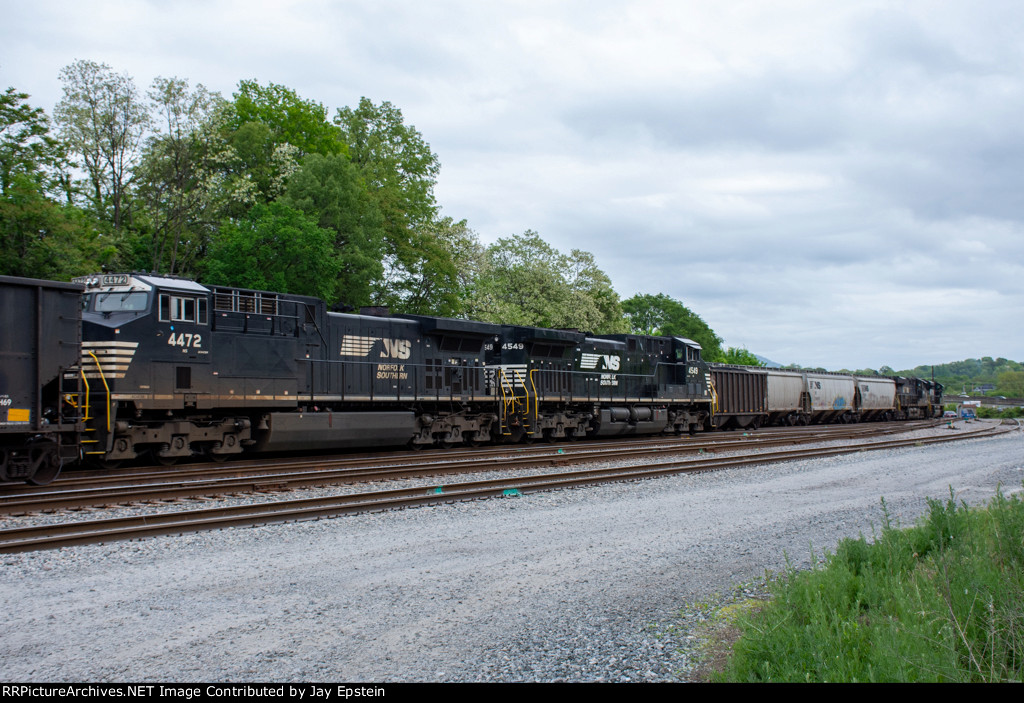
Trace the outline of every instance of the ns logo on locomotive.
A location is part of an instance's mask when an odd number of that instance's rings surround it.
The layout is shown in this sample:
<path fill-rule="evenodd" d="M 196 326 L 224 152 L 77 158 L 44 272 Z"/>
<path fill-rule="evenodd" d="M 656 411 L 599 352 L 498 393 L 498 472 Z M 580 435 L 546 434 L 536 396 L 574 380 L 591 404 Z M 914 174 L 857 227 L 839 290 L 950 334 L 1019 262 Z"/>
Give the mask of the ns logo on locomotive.
<path fill-rule="evenodd" d="M 0 277 L 0 312 L 6 331 L 0 345 L 0 479 L 47 483 L 67 464 L 84 459 L 107 465 L 143 457 L 167 464 L 199 457 L 220 460 L 239 453 L 409 445 L 415 448 L 543 439 L 552 441 L 612 435 L 685 433 L 718 427 L 751 427 L 766 422 L 828 421 L 931 414 L 936 390 L 915 386 L 917 410 L 907 414 L 910 394 L 899 395 L 898 380 L 870 381 L 875 406 L 860 408 L 853 378 L 845 412 L 833 411 L 836 388 L 811 391 L 806 375 L 787 371 L 774 385 L 795 396 L 791 407 L 771 409 L 772 373 L 762 369 L 713 368 L 701 359 L 701 347 L 689 339 L 634 335 L 606 335 L 412 315 L 347 314 L 330 311 L 323 301 L 311 297 L 226 287 L 210 287 L 182 278 L 134 273 L 86 276 L 69 283 Z"/>

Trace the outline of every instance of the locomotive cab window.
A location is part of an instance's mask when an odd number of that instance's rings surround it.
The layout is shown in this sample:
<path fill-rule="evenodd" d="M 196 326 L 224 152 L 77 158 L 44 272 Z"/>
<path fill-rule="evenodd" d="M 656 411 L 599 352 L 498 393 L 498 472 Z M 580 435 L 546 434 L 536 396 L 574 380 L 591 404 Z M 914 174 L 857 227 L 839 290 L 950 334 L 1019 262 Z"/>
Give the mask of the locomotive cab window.
<path fill-rule="evenodd" d="M 207 325 L 208 320 L 207 301 L 205 297 L 180 296 L 168 294 L 161 294 L 159 320 L 173 322 L 189 322 Z"/>
<path fill-rule="evenodd" d="M 141 312 L 147 310 L 148 300 L 148 293 L 139 291 L 108 291 L 95 294 L 95 312 L 117 312 L 126 311 Z M 85 306 L 90 301 L 85 301 Z"/>

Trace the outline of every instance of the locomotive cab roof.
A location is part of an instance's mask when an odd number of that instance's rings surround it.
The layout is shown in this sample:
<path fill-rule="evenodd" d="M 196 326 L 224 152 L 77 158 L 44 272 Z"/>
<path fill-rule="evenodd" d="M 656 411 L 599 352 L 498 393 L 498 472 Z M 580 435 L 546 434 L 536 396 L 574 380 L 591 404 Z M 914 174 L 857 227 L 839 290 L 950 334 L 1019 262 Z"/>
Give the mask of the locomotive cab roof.
<path fill-rule="evenodd" d="M 192 293 L 208 293 L 209 289 L 191 280 L 182 278 L 135 273 L 129 274 L 96 274 L 74 278 L 72 282 L 84 285 L 86 293 L 106 290 L 107 289 L 149 291 L 155 288 L 175 290 Z"/>

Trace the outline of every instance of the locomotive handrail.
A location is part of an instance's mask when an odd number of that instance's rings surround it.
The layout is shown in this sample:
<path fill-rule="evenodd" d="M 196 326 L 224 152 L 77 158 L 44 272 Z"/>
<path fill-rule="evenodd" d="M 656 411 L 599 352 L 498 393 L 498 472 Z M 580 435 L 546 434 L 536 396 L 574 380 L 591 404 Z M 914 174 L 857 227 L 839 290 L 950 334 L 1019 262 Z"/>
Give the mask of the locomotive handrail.
<path fill-rule="evenodd" d="M 524 405 L 523 412 L 526 417 L 529 417 L 530 399 L 529 390 L 526 385 L 526 378 L 522 376 L 521 370 L 515 368 L 514 373 L 517 382 L 518 382 L 522 385 L 524 392 Z M 515 386 L 513 384 L 513 396 Z"/>
<path fill-rule="evenodd" d="M 93 359 L 96 364 L 99 374 L 105 388 L 106 395 L 107 425 L 107 432 L 109 433 L 111 429 L 111 420 L 110 403 L 111 397 L 109 386 L 102 369 L 102 366 L 94 352 L 90 350 L 87 352 Z"/>
<path fill-rule="evenodd" d="M 533 428 L 535 428 L 539 422 L 539 399 L 534 379 L 534 375 L 538 369 L 531 369 L 529 373 L 529 379 L 530 383 L 533 388 L 534 398 L 534 411 Z"/>
<path fill-rule="evenodd" d="M 498 384 L 501 394 L 502 409 L 500 422 L 501 422 L 502 435 L 508 435 L 512 433 L 506 430 L 506 420 L 508 413 L 509 402 L 506 391 L 506 385 L 505 370 L 498 368 Z"/>
<path fill-rule="evenodd" d="M 520 410 L 535 422 L 539 421 L 540 403 L 556 399 L 565 402 L 606 402 L 635 403 L 680 400 L 711 404 L 722 403 L 716 392 L 713 397 L 692 397 L 685 389 L 686 384 L 666 384 L 678 386 L 679 396 L 670 396 L 659 391 L 658 373 L 633 374 L 571 369 L 503 369 L 496 365 L 457 366 L 463 374 L 484 373 L 493 370 L 498 388 L 487 394 L 500 402 L 504 413 L 510 414 Z M 406 361 L 402 362 L 403 372 L 409 374 L 407 379 L 398 378 L 396 387 L 383 389 L 373 373 L 379 362 L 353 359 L 321 359 L 297 358 L 295 362 L 308 364 L 310 369 L 310 389 L 299 394 L 308 397 L 312 403 L 319 394 L 334 395 L 343 401 L 352 394 L 377 401 L 427 400 L 444 401 L 465 400 L 467 396 L 479 399 L 484 390 L 481 383 L 463 375 L 461 392 L 445 388 L 440 369 Z M 316 369 L 320 364 L 336 370 L 328 373 L 328 381 L 316 381 Z M 438 385 L 432 388 L 421 387 L 424 375 L 435 380 Z M 357 378 L 358 391 L 346 389 Z M 603 380 L 611 381 L 608 385 L 600 385 Z M 317 389 L 317 383 L 324 383 L 323 388 Z"/>
<path fill-rule="evenodd" d="M 79 371 L 81 379 L 85 387 L 84 401 L 82 401 L 82 420 L 85 424 L 91 419 L 90 414 L 90 385 L 84 371 L 84 368 L 80 367 Z"/>

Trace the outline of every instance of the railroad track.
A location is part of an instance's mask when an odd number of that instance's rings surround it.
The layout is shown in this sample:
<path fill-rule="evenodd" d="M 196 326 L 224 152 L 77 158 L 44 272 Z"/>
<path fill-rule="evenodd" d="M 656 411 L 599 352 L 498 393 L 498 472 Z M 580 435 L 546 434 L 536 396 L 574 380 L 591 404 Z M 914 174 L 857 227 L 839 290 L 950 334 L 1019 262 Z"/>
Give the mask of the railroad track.
<path fill-rule="evenodd" d="M 99 543 L 165 534 L 175 534 L 238 526 L 249 526 L 326 518 L 361 512 L 391 510 L 406 507 L 520 494 L 601 483 L 650 478 L 673 474 L 714 470 L 750 465 L 853 453 L 867 450 L 926 445 L 963 439 L 984 437 L 1014 431 L 1018 427 L 994 426 L 959 433 L 955 436 L 900 439 L 877 442 L 864 441 L 838 446 L 781 450 L 722 458 L 704 454 L 690 458 L 650 463 L 638 466 L 595 468 L 557 473 L 354 493 L 346 495 L 273 501 L 244 505 L 168 512 L 163 514 L 115 518 L 0 530 L 0 552 L 20 552 L 91 543 Z"/>
<path fill-rule="evenodd" d="M 656 438 L 641 444 L 633 440 L 505 447 L 432 453 L 412 452 L 253 463 L 228 467 L 215 463 L 177 471 L 142 469 L 114 472 L 100 472 L 64 479 L 46 488 L 9 487 L 0 494 L 0 515 L 8 515 L 249 493 L 476 472 L 493 470 L 498 463 L 503 468 L 531 468 L 688 452 L 712 452 L 742 448 L 746 450 L 785 445 L 890 434 L 935 425 L 934 421 L 913 424 L 830 426 L 678 438 Z"/>
<path fill-rule="evenodd" d="M 906 431 L 934 425 L 934 421 L 845 426 L 833 425 L 787 428 L 765 428 L 752 432 L 731 432 L 708 435 L 631 438 L 624 440 L 607 439 L 554 444 L 533 444 L 499 445 L 476 449 L 464 448 L 449 450 L 367 453 L 299 458 L 234 461 L 227 463 L 203 463 L 171 467 L 157 466 L 141 466 L 117 469 L 76 470 L 65 472 L 49 486 L 29 489 L 22 483 L 0 483 L 0 497 L 43 492 L 61 492 L 75 489 L 128 484 L 158 484 L 173 480 L 184 481 L 223 477 L 242 477 L 289 470 L 301 471 L 326 466 L 352 466 L 397 463 L 438 463 L 475 457 L 493 457 L 500 454 L 540 451 L 552 446 L 574 451 L 634 447 L 641 441 L 647 446 L 684 446 L 742 440 L 748 438 L 797 437 L 810 436 L 822 438 L 851 437 L 866 434 L 880 434 Z"/>

